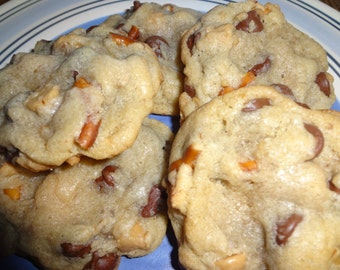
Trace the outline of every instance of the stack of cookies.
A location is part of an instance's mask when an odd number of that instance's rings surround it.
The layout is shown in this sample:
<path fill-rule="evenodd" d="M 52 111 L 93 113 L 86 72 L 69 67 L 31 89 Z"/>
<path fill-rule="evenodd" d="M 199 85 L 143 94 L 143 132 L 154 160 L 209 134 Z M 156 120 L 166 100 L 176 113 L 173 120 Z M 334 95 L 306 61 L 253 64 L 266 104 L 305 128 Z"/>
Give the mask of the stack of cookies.
<path fill-rule="evenodd" d="M 1 147 L 0 194 L 1 254 L 18 253 L 29 257 L 44 269 L 117 269 L 121 256 L 136 257 L 148 254 L 158 247 L 165 236 L 168 222 L 164 181 L 167 175 L 168 161 L 173 134 L 170 128 L 162 122 L 148 117 L 151 113 L 166 115 L 179 115 L 178 98 L 182 91 L 183 79 L 179 50 L 180 39 L 185 29 L 195 24 L 202 13 L 170 5 L 142 4 L 136 1 L 132 7 L 123 14 L 112 15 L 101 24 L 85 29 L 77 29 L 52 41 L 40 40 L 31 53 L 17 53 L 6 67 L 0 71 L 0 143 Z M 167 31 L 170 25 L 175 26 L 172 31 Z"/>
<path fill-rule="evenodd" d="M 134 1 L 133 6 L 123 14 L 112 15 L 101 24 L 85 29 L 77 29 L 52 41 L 38 41 L 32 53 L 17 53 L 8 65 L 0 71 L 0 198 L 1 254 L 16 253 L 28 256 L 44 268 L 53 269 L 118 269 L 121 256 L 136 257 L 148 254 L 158 247 L 165 235 L 169 217 L 178 243 L 179 262 L 187 269 L 340 269 L 340 234 L 336 231 L 340 224 L 340 144 L 336 138 L 340 131 L 340 114 L 330 109 L 335 100 L 332 77 L 328 72 L 327 54 L 320 44 L 288 23 L 278 6 L 270 3 L 263 5 L 253 0 L 217 6 L 205 14 L 170 4 L 142 3 Z M 151 113 L 181 120 L 176 136 L 164 123 L 148 118 Z"/>

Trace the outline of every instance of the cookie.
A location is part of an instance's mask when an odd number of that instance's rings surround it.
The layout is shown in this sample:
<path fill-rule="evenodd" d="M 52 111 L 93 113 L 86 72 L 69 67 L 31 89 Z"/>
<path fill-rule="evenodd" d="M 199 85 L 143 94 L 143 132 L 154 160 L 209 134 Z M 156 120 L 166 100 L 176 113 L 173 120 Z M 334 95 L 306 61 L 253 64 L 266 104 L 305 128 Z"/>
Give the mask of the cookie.
<path fill-rule="evenodd" d="M 231 3 L 227 5 L 218 5 L 203 16 L 200 21 L 187 31 L 182 40 L 182 59 L 185 66 L 184 72 L 186 76 L 184 93 L 180 96 L 180 107 L 183 120 L 193 111 L 217 96 L 247 85 L 275 85 L 282 92 L 289 95 L 295 100 L 314 109 L 329 109 L 335 100 L 332 77 L 327 71 L 328 67 L 327 56 L 325 51 L 320 44 L 288 23 L 280 9 L 277 5 L 269 3 L 263 5 L 255 1 L 248 1 L 237 3 Z"/>
<path fill-rule="evenodd" d="M 169 150 L 172 133 L 167 126 L 156 120 L 146 119 L 135 142 L 131 147 L 112 159 L 101 161 L 84 158 L 76 165 L 70 166 L 66 164 L 49 172 L 34 173 L 7 163 L 3 164 L 0 170 L 0 214 L 1 233 L 7 236 L 0 239 L 1 250 L 15 251 L 23 253 L 35 258 L 44 268 L 53 269 L 89 269 L 97 263 L 109 264 L 107 269 L 113 269 L 114 265 L 118 267 L 120 257 L 124 255 L 131 257 L 142 256 L 150 253 L 160 244 L 165 235 L 167 225 L 166 202 L 164 197 L 165 189 L 161 186 L 167 171 Z"/>
<path fill-rule="evenodd" d="M 127 32 L 134 26 L 138 28 L 139 34 L 139 40 L 144 42 L 150 46 L 154 51 L 158 58 L 160 63 L 164 80 L 162 83 L 160 91 L 156 94 L 153 113 L 165 115 L 179 115 L 178 97 L 183 90 L 183 65 L 180 58 L 180 44 L 181 38 L 184 32 L 195 24 L 201 16 L 201 12 L 192 9 L 180 7 L 172 4 L 142 3 L 134 0 L 134 6 L 125 14 L 126 20 L 121 28 Z"/>
<path fill-rule="evenodd" d="M 307 109 L 268 86 L 248 86 L 215 98 L 192 113 L 182 124 L 175 138 L 170 157 L 168 198 L 169 214 L 179 245 L 179 258 L 185 269 L 339 269 L 340 188 L 339 184 L 340 170 L 340 145 L 338 137 L 340 130 L 340 116 L 339 112 Z"/>
<path fill-rule="evenodd" d="M 74 163 L 81 155 L 96 159 L 111 158 L 131 146 L 136 138 L 144 118 L 151 113 L 153 106 L 153 99 L 160 87 L 162 76 L 158 60 L 151 48 L 145 43 L 136 41 L 122 31 L 111 32 L 105 37 L 101 34 L 88 36 L 85 29 L 77 29 L 52 42 L 38 45 L 36 53 L 22 54 L 14 57 L 12 63 L 0 71 L 0 98 L 1 102 L 0 123 L 0 146 L 10 152 L 18 152 L 17 163 L 34 171 L 46 170 L 67 162 Z"/>

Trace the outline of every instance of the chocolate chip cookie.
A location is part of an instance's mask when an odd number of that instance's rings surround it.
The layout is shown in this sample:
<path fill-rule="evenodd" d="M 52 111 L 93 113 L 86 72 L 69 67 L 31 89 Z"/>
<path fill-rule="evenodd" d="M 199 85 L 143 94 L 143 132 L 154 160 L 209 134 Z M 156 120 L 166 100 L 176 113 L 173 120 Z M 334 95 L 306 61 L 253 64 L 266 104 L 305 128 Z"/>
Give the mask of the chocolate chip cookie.
<path fill-rule="evenodd" d="M 339 269 L 340 184 L 340 145 L 338 137 L 340 132 L 340 114 L 335 111 L 321 111 L 306 108 L 268 86 L 248 86 L 215 98 L 190 114 L 181 126 L 175 138 L 170 158 L 169 179 L 169 215 L 179 243 L 179 259 L 186 269 Z"/>
<path fill-rule="evenodd" d="M 5 162 L 0 169 L 0 197 L 1 251 L 24 253 L 37 260 L 44 268 L 53 269 L 96 269 L 95 264 L 102 264 L 107 265 L 107 269 L 114 269 L 118 267 L 120 257 L 124 255 L 131 257 L 142 256 L 152 252 L 161 242 L 165 234 L 168 220 L 166 212 L 165 190 L 162 185 L 167 170 L 169 149 L 172 134 L 169 128 L 156 120 L 146 119 L 134 144 L 115 158 L 102 161 L 84 158 L 76 165 L 70 166 L 66 164 L 50 172 L 34 173 L 17 166 Z"/>
<path fill-rule="evenodd" d="M 278 90 L 290 96 L 295 100 L 315 109 L 329 109 L 335 100 L 334 90 L 332 84 L 333 78 L 327 71 L 328 67 L 327 56 L 325 51 L 320 44 L 288 23 L 280 9 L 277 5 L 269 3 L 263 5 L 255 1 L 247 1 L 238 3 L 231 3 L 227 5 L 218 5 L 202 17 L 200 21 L 187 31 L 182 40 L 182 59 L 185 65 L 184 72 L 186 76 L 184 92 L 180 98 L 180 107 L 183 120 L 193 111 L 203 104 L 208 102 L 215 97 L 244 86 L 257 84 L 270 85 L 275 85 Z"/>

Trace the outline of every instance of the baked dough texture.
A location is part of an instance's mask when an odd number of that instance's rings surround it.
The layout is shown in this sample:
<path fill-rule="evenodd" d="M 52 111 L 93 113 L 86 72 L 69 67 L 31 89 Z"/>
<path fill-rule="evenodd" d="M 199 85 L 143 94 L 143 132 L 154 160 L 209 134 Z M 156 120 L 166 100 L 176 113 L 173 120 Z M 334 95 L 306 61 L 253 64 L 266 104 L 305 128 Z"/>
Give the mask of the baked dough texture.
<path fill-rule="evenodd" d="M 181 264 L 188 270 L 226 269 L 231 270 L 340 269 L 340 113 L 329 110 L 335 100 L 332 77 L 328 72 L 327 54 L 320 44 L 288 23 L 277 4 L 249 1 L 217 6 L 206 13 L 170 4 L 144 3 L 133 1 L 131 8 L 87 29 L 78 28 L 52 41 L 40 40 L 31 53 L 17 53 L 0 73 L 0 255 L 15 254 L 27 256 L 45 269 L 118 269 L 121 256 L 138 257 L 151 253 L 165 237 L 169 216 L 179 245 L 178 253 Z M 177 132 L 173 146 L 172 131 L 162 123 L 147 118 L 152 113 L 170 120 Z"/>
<path fill-rule="evenodd" d="M 332 76 L 327 72 L 328 68 L 327 56 L 325 51 L 320 44 L 288 23 L 278 5 L 268 3 L 263 5 L 255 1 L 246 1 L 238 3 L 231 3 L 227 5 L 218 5 L 203 16 L 199 22 L 186 32 L 182 39 L 182 59 L 185 66 L 184 73 L 186 77 L 184 88 L 185 92 L 180 96 L 180 107 L 182 119 L 184 119 L 193 111 L 217 96 L 247 85 L 275 85 L 280 90 L 291 96 L 295 100 L 315 109 L 329 109 L 335 101 Z"/>
<path fill-rule="evenodd" d="M 129 31 L 133 25 L 139 29 L 139 39 L 149 45 L 155 52 L 159 60 L 161 67 L 164 80 L 155 98 L 154 102 L 153 113 L 165 115 L 179 115 L 178 97 L 183 90 L 183 65 L 180 56 L 181 38 L 185 31 L 196 23 L 202 15 L 202 13 L 192 9 L 180 7 L 173 4 L 141 3 L 135 2 L 135 4 L 122 27 L 125 31 Z"/>
<path fill-rule="evenodd" d="M 163 76 L 160 88 L 155 96 L 152 111 L 154 114 L 178 116 L 179 112 L 178 98 L 183 89 L 183 83 L 184 79 L 183 70 L 183 64 L 181 60 L 181 38 L 185 31 L 196 23 L 203 14 L 196 10 L 182 7 L 169 3 L 163 4 L 134 1 L 132 7 L 121 14 L 115 14 L 108 17 L 103 23 L 89 27 L 86 31 L 86 38 L 76 39 L 67 39 L 67 44 L 75 44 L 71 47 L 77 46 L 77 43 L 84 42 L 89 46 L 94 43 L 93 39 L 104 38 L 112 31 L 117 32 L 144 43 L 153 50 L 160 64 L 162 76 Z M 39 49 L 49 53 L 51 48 L 55 51 L 56 44 L 40 42 Z M 63 47 L 66 42 L 62 42 Z"/>
<path fill-rule="evenodd" d="M 151 113 L 154 104 L 153 99 L 159 89 L 163 78 L 157 57 L 147 44 L 130 39 L 125 32 L 113 30 L 104 37 L 100 34 L 88 36 L 85 29 L 78 29 L 61 37 L 52 43 L 39 42 L 34 53 L 22 53 L 15 56 L 10 64 L 0 71 L 0 145 L 11 153 L 16 150 L 19 154 L 15 162 L 34 171 L 42 171 L 58 166 L 79 156 L 85 156 L 95 159 L 111 158 L 131 146 L 136 138 L 144 118 Z"/>
<path fill-rule="evenodd" d="M 340 113 L 333 111 L 321 111 L 308 109 L 279 93 L 274 88 L 266 86 L 248 86 L 215 98 L 192 113 L 184 122 L 175 137 L 170 158 L 169 181 L 169 214 L 179 245 L 179 259 L 186 269 L 340 269 L 339 258 L 340 192 L 340 144 L 339 140 L 340 124 Z"/>
<path fill-rule="evenodd" d="M 33 173 L 5 162 L 0 169 L 0 222 L 2 227 L 0 245 L 2 253 L 19 252 L 34 258 L 46 269 L 103 269 L 89 267 L 99 262 L 111 265 L 118 268 L 120 256 L 125 255 L 131 257 L 143 256 L 153 251 L 161 242 L 165 236 L 167 225 L 165 190 L 161 185 L 166 175 L 168 160 L 168 144 L 172 137 L 172 133 L 168 127 L 156 120 L 146 119 L 134 144 L 115 158 L 102 161 L 84 158 L 76 166 L 64 165 L 51 172 Z"/>

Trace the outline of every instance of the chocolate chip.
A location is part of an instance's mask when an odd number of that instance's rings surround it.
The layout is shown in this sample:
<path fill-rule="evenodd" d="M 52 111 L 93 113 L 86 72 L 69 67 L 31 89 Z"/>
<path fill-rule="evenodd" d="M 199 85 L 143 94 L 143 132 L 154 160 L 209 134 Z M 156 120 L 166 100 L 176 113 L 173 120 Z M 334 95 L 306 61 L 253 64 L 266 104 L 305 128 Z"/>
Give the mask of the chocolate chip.
<path fill-rule="evenodd" d="M 10 65 L 12 65 L 16 62 L 17 58 L 17 54 L 13 54 L 9 62 Z"/>
<path fill-rule="evenodd" d="M 321 152 L 323 148 L 324 144 L 324 137 L 322 133 L 319 128 L 315 126 L 310 124 L 304 123 L 304 128 L 315 138 L 315 142 L 314 155 L 312 159 L 316 158 Z"/>
<path fill-rule="evenodd" d="M 77 77 L 79 74 L 79 72 L 75 70 L 72 71 L 72 76 L 74 80 L 75 82 L 77 78 Z"/>
<path fill-rule="evenodd" d="M 5 121 L 8 123 L 12 123 L 14 122 L 12 118 L 10 117 L 9 112 L 8 104 L 5 104 L 2 110 L 4 115 Z"/>
<path fill-rule="evenodd" d="M 139 1 L 134 1 L 133 4 L 133 11 L 137 11 L 142 5 L 143 4 Z"/>
<path fill-rule="evenodd" d="M 121 23 L 117 24 L 114 28 L 114 29 L 119 30 L 121 30 L 125 24 L 124 23 Z"/>
<path fill-rule="evenodd" d="M 139 1 L 135 1 L 134 0 L 133 5 L 130 9 L 126 10 L 125 15 L 124 13 L 124 18 L 128 19 L 128 18 L 132 16 L 132 14 L 138 10 L 142 5 L 143 4 Z"/>
<path fill-rule="evenodd" d="M 252 10 L 247 13 L 247 18 L 241 21 L 236 25 L 236 29 L 250 33 L 261 32 L 263 29 L 263 24 L 260 17 L 255 10 Z"/>
<path fill-rule="evenodd" d="M 329 189 L 334 192 L 338 194 L 340 194 L 340 188 L 336 186 L 333 182 L 333 178 L 331 178 L 328 182 Z"/>
<path fill-rule="evenodd" d="M 0 146 L 0 155 L 2 155 L 5 159 L 5 161 L 13 164 L 15 163 L 15 159 L 19 156 L 19 150 L 17 148 L 13 147 L 5 148 L 7 147 Z"/>
<path fill-rule="evenodd" d="M 256 76 L 257 76 L 268 71 L 271 65 L 271 61 L 269 57 L 265 57 L 267 58 L 263 62 L 255 65 L 248 71 L 251 72 Z"/>
<path fill-rule="evenodd" d="M 188 85 L 184 85 L 184 92 L 185 92 L 192 98 L 196 96 L 196 92 L 195 88 L 192 88 L 194 87 Z"/>
<path fill-rule="evenodd" d="M 163 44 L 168 45 L 167 41 L 162 37 L 160 36 L 154 35 L 156 36 L 151 36 L 147 38 L 144 42 L 150 46 L 157 56 L 158 57 L 163 57 L 161 49 L 161 45 Z"/>
<path fill-rule="evenodd" d="M 113 253 L 109 253 L 105 255 L 100 257 L 98 254 L 98 252 L 94 252 L 92 255 L 92 259 L 84 266 L 83 270 L 111 270 L 116 269 L 119 264 L 120 258 L 117 254 Z"/>
<path fill-rule="evenodd" d="M 201 37 L 201 33 L 200 32 L 196 32 L 192 34 L 188 37 L 188 38 L 186 43 L 188 48 L 189 48 L 189 50 L 192 56 L 193 54 L 193 48 L 197 42 Z"/>
<path fill-rule="evenodd" d="M 276 237 L 276 243 L 279 245 L 285 245 L 287 242 L 289 238 L 293 233 L 297 225 L 302 221 L 303 217 L 297 214 L 293 214 L 290 216 L 284 221 L 277 224 Z"/>
<path fill-rule="evenodd" d="M 297 104 L 302 107 L 307 109 L 311 109 L 310 108 L 307 104 L 299 102 L 296 101 Z"/>
<path fill-rule="evenodd" d="M 325 72 L 320 72 L 317 76 L 315 80 L 315 82 L 319 87 L 322 92 L 328 97 L 330 96 L 331 91 L 330 82 L 328 80 Z"/>
<path fill-rule="evenodd" d="M 93 25 L 91 26 L 86 29 L 86 33 L 88 33 L 92 31 L 94 29 L 98 27 L 98 25 Z"/>
<path fill-rule="evenodd" d="M 83 258 L 83 257 L 91 252 L 91 246 L 90 244 L 86 245 L 77 245 L 70 243 L 63 243 L 60 245 L 62 249 L 62 254 L 66 257 L 79 257 Z"/>
<path fill-rule="evenodd" d="M 157 214 L 161 211 L 164 205 L 162 197 L 164 194 L 161 189 L 158 185 L 154 185 L 151 190 L 149 194 L 148 201 L 147 205 L 144 206 L 141 213 L 141 216 L 146 218 L 149 217 L 155 216 Z"/>
<path fill-rule="evenodd" d="M 99 187 L 101 191 L 104 188 L 110 187 L 114 187 L 115 183 L 114 182 L 114 178 L 112 174 L 113 173 L 115 172 L 118 167 L 111 165 L 107 165 L 102 171 L 102 175 L 95 179 L 95 182 Z"/>
<path fill-rule="evenodd" d="M 166 140 L 165 144 L 162 148 L 165 152 L 170 153 L 172 145 L 172 142 L 170 140 Z"/>
<path fill-rule="evenodd" d="M 247 104 L 246 102 L 245 107 L 242 108 L 242 112 L 252 112 L 262 108 L 265 106 L 270 106 L 271 104 L 271 102 L 269 98 L 257 98 L 250 100 Z"/>
<path fill-rule="evenodd" d="M 295 97 L 292 90 L 287 86 L 283 84 L 272 84 L 273 87 L 280 93 L 284 95 L 293 100 L 295 100 Z"/>
<path fill-rule="evenodd" d="M 304 107 L 302 108 L 310 109 L 310 108 L 307 104 L 300 102 L 297 101 L 294 95 L 292 90 L 287 86 L 283 84 L 274 84 L 270 85 L 272 86 L 280 93 L 296 102 L 299 106 Z"/>

